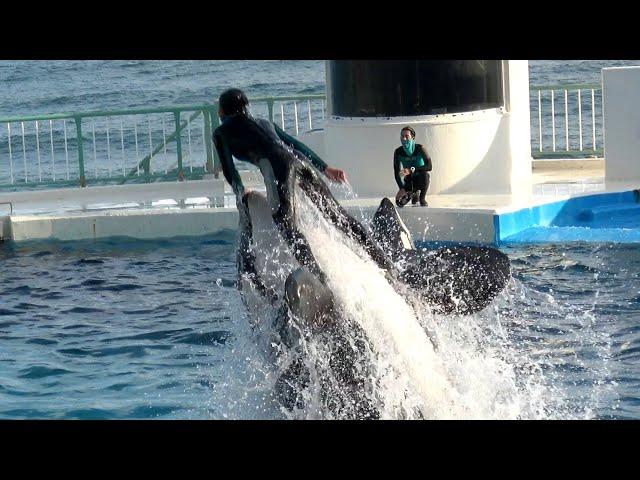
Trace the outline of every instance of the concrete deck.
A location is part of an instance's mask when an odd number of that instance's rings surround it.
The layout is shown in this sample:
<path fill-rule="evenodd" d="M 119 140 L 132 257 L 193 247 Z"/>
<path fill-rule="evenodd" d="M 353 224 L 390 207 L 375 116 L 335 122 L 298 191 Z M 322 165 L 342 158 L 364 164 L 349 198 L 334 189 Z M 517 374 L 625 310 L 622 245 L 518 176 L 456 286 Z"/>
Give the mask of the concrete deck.
<path fill-rule="evenodd" d="M 192 182 L 80 188 L 8 193 L 0 193 L 0 235 L 3 239 L 18 242 L 30 240 L 77 240 L 124 236 L 136 238 L 164 238 L 176 236 L 200 236 L 237 228 L 237 209 L 222 178 Z M 407 206 L 399 212 L 417 241 L 455 241 L 491 243 L 495 240 L 494 216 L 500 214 L 589 193 L 631 190 L 639 187 L 631 184 L 606 185 L 604 181 L 604 163 L 602 159 L 588 160 L 534 160 L 532 190 L 516 195 L 428 195 L 429 207 Z M 371 217 L 379 205 L 380 198 L 363 198 L 340 201 L 356 217 Z M 248 187 L 263 188 L 257 173 L 242 172 L 245 183 Z M 390 190 L 387 196 L 392 197 L 396 193 Z"/>

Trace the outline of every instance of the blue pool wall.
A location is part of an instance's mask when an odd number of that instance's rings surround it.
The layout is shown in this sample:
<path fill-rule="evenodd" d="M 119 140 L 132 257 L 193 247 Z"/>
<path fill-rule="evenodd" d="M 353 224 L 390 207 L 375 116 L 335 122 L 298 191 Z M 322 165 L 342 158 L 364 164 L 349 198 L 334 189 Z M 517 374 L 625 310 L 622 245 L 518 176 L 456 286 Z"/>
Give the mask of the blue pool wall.
<path fill-rule="evenodd" d="M 513 212 L 497 215 L 493 219 L 496 244 L 507 243 L 511 241 L 527 241 L 526 230 L 532 229 L 531 241 L 543 241 L 539 231 L 532 227 L 556 228 L 553 237 L 553 241 L 601 240 L 604 233 L 604 240 L 616 240 L 615 236 L 621 236 L 620 240 L 624 242 L 629 230 L 640 230 L 640 190 L 632 190 L 623 192 L 596 194 L 577 197 L 523 209 Z M 593 234 L 588 232 L 602 230 Z"/>

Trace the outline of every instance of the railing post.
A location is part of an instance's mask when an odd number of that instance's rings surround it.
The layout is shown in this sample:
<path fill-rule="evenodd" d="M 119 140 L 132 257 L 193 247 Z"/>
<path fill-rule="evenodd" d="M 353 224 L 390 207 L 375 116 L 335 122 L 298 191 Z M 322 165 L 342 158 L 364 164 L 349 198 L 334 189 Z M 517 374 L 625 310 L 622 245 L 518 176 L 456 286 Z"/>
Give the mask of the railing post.
<path fill-rule="evenodd" d="M 217 149 L 213 148 L 214 160 L 214 175 L 216 179 L 219 178 L 219 175 L 222 168 L 221 166 L 221 162 L 219 158 L 217 153 Z M 217 114 L 215 114 L 213 110 L 210 113 L 212 117 L 213 125 L 217 128 L 220 124 L 220 120 Z"/>
<path fill-rule="evenodd" d="M 274 100 L 272 99 L 268 99 L 267 102 L 269 119 L 273 124 L 274 120 L 274 114 L 273 110 L 274 104 Z"/>
<path fill-rule="evenodd" d="M 181 140 L 180 127 L 180 111 L 174 111 L 175 128 L 176 142 L 177 150 L 178 172 L 178 181 L 184 181 L 183 163 L 182 152 Z"/>
<path fill-rule="evenodd" d="M 83 146 L 82 125 L 82 118 L 78 116 L 74 117 L 77 133 L 77 143 L 78 157 L 79 171 L 80 187 L 86 187 L 86 182 L 84 164 Z"/>
<path fill-rule="evenodd" d="M 202 110 L 205 132 L 204 137 L 204 141 L 206 156 L 206 162 L 205 171 L 208 173 L 214 173 L 214 162 L 213 151 L 212 138 L 211 119 L 209 115 L 210 112 L 207 110 Z"/>

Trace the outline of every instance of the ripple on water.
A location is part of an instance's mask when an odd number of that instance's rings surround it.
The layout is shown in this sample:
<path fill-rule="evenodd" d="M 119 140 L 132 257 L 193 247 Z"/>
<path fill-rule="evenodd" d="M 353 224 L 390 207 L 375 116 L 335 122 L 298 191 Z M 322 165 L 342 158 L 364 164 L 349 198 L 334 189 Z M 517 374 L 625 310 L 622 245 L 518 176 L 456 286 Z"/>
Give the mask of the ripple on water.
<path fill-rule="evenodd" d="M 41 257 L 53 255 L 53 252 L 49 251 L 41 251 L 31 255 L 32 257 L 37 258 L 41 258 Z"/>
<path fill-rule="evenodd" d="M 130 411 L 128 415 L 129 418 L 155 418 L 169 415 L 183 409 L 179 406 L 172 405 L 166 406 L 160 406 L 146 405 L 137 407 Z"/>
<path fill-rule="evenodd" d="M 191 328 L 181 328 L 183 329 L 164 330 L 147 332 L 139 334 L 126 336 L 102 339 L 101 342 L 114 342 L 124 340 L 159 340 L 171 338 L 176 336 L 176 334 L 183 332 L 191 331 Z"/>
<path fill-rule="evenodd" d="M 16 287 L 8 289 L 3 292 L 2 293 L 7 295 L 13 293 L 20 295 L 31 295 L 31 292 L 34 291 L 29 285 L 21 285 L 18 287 Z"/>
<path fill-rule="evenodd" d="M 51 292 L 40 295 L 33 294 L 35 295 L 32 295 L 37 298 L 40 298 L 46 300 L 54 300 L 58 299 L 65 298 L 64 294 L 60 292 Z"/>
<path fill-rule="evenodd" d="M 23 302 L 13 306 L 13 308 L 18 309 L 25 310 L 44 309 L 48 309 L 49 307 L 48 305 L 44 305 L 25 302 Z"/>
<path fill-rule="evenodd" d="M 77 409 L 68 411 L 64 413 L 63 418 L 66 419 L 75 419 L 79 420 L 88 419 L 110 419 L 114 417 L 114 412 L 110 410 L 101 409 L 97 408 L 89 408 L 87 409 Z"/>
<path fill-rule="evenodd" d="M 59 368 L 54 368 L 46 366 L 33 366 L 19 371 L 18 378 L 31 379 L 39 379 L 54 376 L 64 375 L 74 373 L 70 370 Z"/>
<path fill-rule="evenodd" d="M 125 345 L 121 346 L 105 348 L 97 348 L 93 349 L 89 348 L 83 348 L 61 349 L 57 351 L 65 355 L 76 356 L 89 356 L 98 358 L 122 355 L 126 355 L 130 358 L 141 358 L 147 356 L 147 350 L 168 350 L 173 347 L 170 345 Z"/>
<path fill-rule="evenodd" d="M 114 391 L 121 391 L 129 387 L 133 386 L 132 384 L 128 383 L 114 383 L 116 384 L 109 385 L 106 389 Z"/>
<path fill-rule="evenodd" d="M 205 293 L 201 291 L 203 290 L 187 287 L 179 287 L 175 288 L 157 289 L 154 290 L 160 293 L 179 293 L 186 294 Z"/>
<path fill-rule="evenodd" d="M 105 310 L 103 309 L 91 307 L 73 307 L 73 308 L 65 310 L 64 310 L 60 313 L 94 313 L 105 312 Z"/>
<path fill-rule="evenodd" d="M 176 338 L 178 342 L 194 345 L 211 345 L 215 344 L 224 345 L 231 336 L 231 332 L 227 331 L 210 331 L 212 332 L 199 333 L 195 333 Z"/>
<path fill-rule="evenodd" d="M 143 289 L 144 287 L 143 285 L 131 284 L 117 284 L 115 285 L 108 285 L 100 287 L 91 288 L 90 290 L 99 291 L 101 290 L 106 291 L 119 292 Z"/>
<path fill-rule="evenodd" d="M 89 279 L 84 281 L 79 285 L 86 286 L 97 286 L 106 283 L 106 280 L 102 279 Z"/>
<path fill-rule="evenodd" d="M 73 263 L 76 265 L 89 265 L 104 264 L 106 260 L 98 259 L 85 259 L 83 258 Z"/>
<path fill-rule="evenodd" d="M 25 343 L 29 344 L 46 345 L 54 345 L 59 343 L 58 341 L 44 338 L 30 338 L 32 339 L 28 339 Z"/>
<path fill-rule="evenodd" d="M 0 415 L 5 418 L 14 418 L 31 419 L 35 418 L 42 419 L 51 418 L 53 415 L 52 411 L 29 408 L 24 409 L 17 409 L 7 410 L 0 412 Z"/>

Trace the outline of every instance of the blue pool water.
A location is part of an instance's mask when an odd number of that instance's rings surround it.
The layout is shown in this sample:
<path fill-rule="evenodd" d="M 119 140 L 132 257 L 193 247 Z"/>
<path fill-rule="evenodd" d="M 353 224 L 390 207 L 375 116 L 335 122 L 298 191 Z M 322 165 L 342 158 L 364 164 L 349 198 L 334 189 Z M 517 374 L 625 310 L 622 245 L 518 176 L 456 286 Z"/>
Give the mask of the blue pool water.
<path fill-rule="evenodd" d="M 0 418 L 284 418 L 270 394 L 269 368 L 256 348 L 235 282 L 235 239 L 232 233 L 207 238 L 159 241 L 120 240 L 0 246 L 0 397 Z M 512 368 L 523 398 L 540 406 L 536 418 L 640 418 L 640 325 L 640 246 L 616 244 L 508 245 L 501 248 L 511 258 L 514 280 L 490 308 L 471 317 L 443 318 L 444 323 L 485 330 L 486 339 L 467 347 L 486 352 L 489 348 Z"/>

